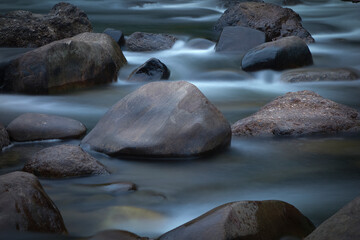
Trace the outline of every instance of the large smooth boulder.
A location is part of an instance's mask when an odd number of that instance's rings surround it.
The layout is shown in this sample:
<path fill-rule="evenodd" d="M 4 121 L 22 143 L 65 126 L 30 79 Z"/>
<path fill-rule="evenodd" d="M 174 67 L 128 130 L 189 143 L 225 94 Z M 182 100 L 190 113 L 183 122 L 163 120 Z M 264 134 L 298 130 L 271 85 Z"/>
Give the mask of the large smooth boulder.
<path fill-rule="evenodd" d="M 243 53 L 261 44 L 265 43 L 265 34 L 262 32 L 251 28 L 238 26 L 229 26 L 224 28 L 217 43 L 215 48 L 216 52 L 239 53 L 237 52 Z"/>
<path fill-rule="evenodd" d="M 36 176 L 32 174 L 23 172 L 13 172 L 11 173 L 0 176 L 0 231 L 12 231 L 16 230 L 25 231 L 47 232 L 58 233 L 67 233 L 62 217 L 59 211 L 42 187 Z"/>
<path fill-rule="evenodd" d="M 147 240 L 150 238 L 145 237 L 141 237 L 133 233 L 127 231 L 117 230 L 107 230 L 100 232 L 89 238 L 86 239 L 89 240 Z"/>
<path fill-rule="evenodd" d="M 151 58 L 132 72 L 128 78 L 129 81 L 144 82 L 149 81 L 168 80 L 170 76 L 170 71 L 165 64 L 160 61 L 160 60 L 155 58 Z"/>
<path fill-rule="evenodd" d="M 298 36 L 306 42 L 311 44 L 314 40 L 309 32 L 305 29 L 303 27 L 301 23 L 301 17 L 291 9 L 282 7 L 271 3 L 247 2 L 243 2 L 227 9 L 214 26 L 214 30 L 219 33 L 227 26 L 240 26 L 253 28 L 265 33 L 267 41 L 272 41 L 288 36 Z"/>
<path fill-rule="evenodd" d="M 147 51 L 156 51 L 170 49 L 175 43 L 177 39 L 177 38 L 171 35 L 167 34 L 159 34 L 151 33 L 139 32 L 135 32 L 128 37 L 126 41 L 126 46 L 129 51 L 134 51 L 138 52 Z"/>
<path fill-rule="evenodd" d="M 242 69 L 246 71 L 255 71 L 265 69 L 269 69 L 280 70 L 305 66 L 313 64 L 313 60 L 312 55 L 308 47 L 304 41 L 297 37 L 292 36 L 280 39 L 276 41 L 270 42 L 265 43 L 253 48 L 247 52 L 244 56 L 242 60 Z"/>
<path fill-rule="evenodd" d="M 68 38 L 84 32 L 91 32 L 92 28 L 91 24 L 86 14 L 82 10 L 71 4 L 62 2 L 57 4 L 53 7 L 48 15 L 34 14 L 28 11 L 21 10 L 10 12 L 4 15 L 0 15 L 0 47 L 39 47 L 64 38 Z"/>
<path fill-rule="evenodd" d="M 82 141 L 82 145 L 88 145 L 95 150 L 113 156 L 135 156 L 158 157 L 185 157 L 201 155 L 212 151 L 225 148 L 229 146 L 231 141 L 231 132 L 229 124 L 222 114 L 201 92 L 196 86 L 184 81 L 179 81 L 175 82 L 155 82 L 144 85 L 115 104 L 111 108 L 98 123 L 95 127 Z"/>
<path fill-rule="evenodd" d="M 92 175 L 96 175 L 109 174 L 109 173 L 101 163 L 100 163 L 93 157 L 84 151 L 78 146 L 64 144 L 46 148 L 38 152 L 27 161 L 23 167 L 23 171 L 31 173 L 39 177 L 50 178 L 56 178 L 75 177 Z"/>
<path fill-rule="evenodd" d="M 298 82 L 324 81 L 347 81 L 359 79 L 360 77 L 354 70 L 343 68 L 315 68 L 313 69 L 304 69 L 294 70 L 286 72 L 281 75 L 281 80 L 285 82 L 295 83 Z"/>
<path fill-rule="evenodd" d="M 272 200 L 266 201 L 243 201 L 230 203 L 219 206 L 193 220 L 170 231 L 161 236 L 158 240 L 197 240 L 201 239 L 212 240 L 234 240 L 238 239 L 245 240 L 263 239 L 270 240 L 278 240 L 284 237 L 289 236 L 303 238 L 312 232 L 315 228 L 311 221 L 307 218 L 297 209 L 293 206 L 285 202 Z"/>
<path fill-rule="evenodd" d="M 263 107 L 256 113 L 246 118 L 240 120 L 232 125 L 232 129 L 233 135 L 242 136 L 294 136 L 317 135 L 329 135 L 341 133 L 354 133 L 360 131 L 360 115 L 356 110 L 341 104 L 336 103 L 328 99 L 322 97 L 314 92 L 305 90 L 306 91 L 290 92 L 277 98 Z"/>
<path fill-rule="evenodd" d="M 80 122 L 76 120 L 70 118 L 53 115 L 44 114 L 36 113 L 26 113 L 19 116 L 15 119 L 7 126 L 7 130 L 12 140 L 20 142 L 25 141 L 43 140 L 50 139 L 57 139 L 78 138 L 82 136 L 86 133 L 86 127 Z"/>
<path fill-rule="evenodd" d="M 331 239 L 342 240 L 347 240 L 360 239 L 360 197 L 358 197 L 352 201 L 345 206 L 324 222 L 313 231 L 310 235 L 305 238 L 305 240 L 327 240 Z"/>
<path fill-rule="evenodd" d="M 0 153 L 2 149 L 2 148 L 8 146 L 10 143 L 10 141 L 8 133 L 2 124 L 0 122 Z"/>
<path fill-rule="evenodd" d="M 17 58 L 4 63 L 0 67 L 0 84 L 2 87 L 1 91 L 8 92 L 17 92 L 35 94 L 45 94 L 74 88 L 78 88 L 103 83 L 108 83 L 117 80 L 117 76 L 119 69 L 127 62 L 118 44 L 109 36 L 105 34 L 95 33 L 83 33 L 73 37 L 53 42 L 49 44 L 26 53 Z"/>

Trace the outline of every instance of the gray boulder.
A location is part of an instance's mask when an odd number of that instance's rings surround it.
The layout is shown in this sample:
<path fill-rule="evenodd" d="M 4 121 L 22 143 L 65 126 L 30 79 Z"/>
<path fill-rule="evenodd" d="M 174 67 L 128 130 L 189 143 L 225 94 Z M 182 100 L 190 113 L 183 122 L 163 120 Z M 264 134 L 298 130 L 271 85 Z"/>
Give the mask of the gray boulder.
<path fill-rule="evenodd" d="M 78 138 L 82 136 L 86 133 L 86 127 L 80 122 L 76 120 L 69 118 L 53 115 L 34 113 L 26 113 L 19 116 L 15 119 L 8 125 L 7 130 L 9 134 L 11 139 L 18 142 L 29 141 L 52 139 L 57 139 Z"/>
<path fill-rule="evenodd" d="M 144 82 L 149 81 L 168 80 L 170 76 L 170 71 L 165 64 L 160 61 L 160 60 L 155 58 L 151 58 L 132 72 L 128 78 L 129 81 Z"/>
<path fill-rule="evenodd" d="M 82 10 L 71 4 L 62 2 L 57 4 L 53 7 L 48 15 L 34 14 L 28 11 L 21 10 L 10 12 L 4 15 L 0 15 L 0 47 L 39 47 L 64 38 L 68 38 L 84 32 L 91 32 L 92 28 L 91 24 L 86 14 Z"/>
<path fill-rule="evenodd" d="M 243 53 L 261 44 L 265 43 L 265 34 L 262 32 L 251 28 L 238 26 L 229 26 L 224 28 L 216 45 L 215 50 L 218 52 L 239 53 Z"/>
<path fill-rule="evenodd" d="M 14 172 L 7 174 L 0 176 L 0 231 L 12 231 L 16 230 L 23 231 L 47 232 L 58 233 L 67 233 L 61 214 L 55 205 L 46 193 L 37 178 L 33 174 L 22 172 Z"/>
<path fill-rule="evenodd" d="M 283 8 L 277 5 L 269 3 L 249 2 L 243 2 L 227 9 L 214 26 L 214 30 L 219 33 L 227 26 L 240 26 L 253 28 L 265 33 L 267 42 L 279 39 L 283 37 L 292 36 L 298 36 L 306 42 L 311 44 L 314 40 L 309 32 L 305 29 L 303 27 L 301 23 L 301 17 L 294 11 L 288 8 Z"/>
<path fill-rule="evenodd" d="M 134 156 L 157 157 L 187 157 L 201 155 L 216 150 L 225 148 L 229 146 L 231 139 L 231 132 L 229 124 L 219 110 L 193 85 L 184 81 L 178 81 L 176 82 L 155 82 L 147 84 L 125 97 L 113 106 L 98 123 L 95 127 L 82 141 L 82 145 L 88 145 L 95 150 L 113 156 Z"/>
<path fill-rule="evenodd" d="M 329 135 L 343 133 L 355 133 L 360 131 L 360 115 L 356 110 L 341 104 L 336 103 L 330 100 L 326 99 L 311 91 L 301 91 L 297 92 L 291 92 L 277 98 L 263 107 L 256 113 L 248 117 L 238 121 L 232 125 L 232 129 L 233 135 L 242 136 L 294 136 L 317 135 Z"/>
<path fill-rule="evenodd" d="M 138 52 L 147 51 L 156 51 L 170 49 L 175 43 L 177 39 L 173 36 L 168 34 L 159 34 L 140 32 L 135 32 L 129 36 L 126 42 L 126 46 L 129 51 L 134 51 Z"/>
<path fill-rule="evenodd" d="M 38 152 L 29 160 L 24 164 L 23 171 L 31 173 L 39 177 L 52 178 L 79 177 L 79 176 L 96 175 L 109 174 L 105 167 L 89 154 L 85 152 L 78 146 L 64 144 L 46 148 Z"/>
<path fill-rule="evenodd" d="M 0 153 L 2 149 L 3 148 L 9 145 L 10 143 L 10 141 L 8 133 L 2 124 L 0 122 Z"/>
<path fill-rule="evenodd" d="M 268 201 L 244 201 L 225 204 L 213 209 L 197 218 L 166 233 L 159 238 L 159 240 L 197 240 L 201 239 L 212 240 L 234 240 L 238 239 L 245 240 L 263 239 L 272 240 L 278 240 L 283 237 L 289 236 L 303 238 L 312 232 L 315 228 L 311 221 L 303 215 L 300 211 L 290 204 L 280 201 L 270 200 Z"/>
<path fill-rule="evenodd" d="M 35 94 L 45 94 L 53 92 L 63 91 L 67 89 L 84 87 L 102 83 L 108 83 L 116 80 L 119 69 L 127 62 L 120 48 L 114 40 L 109 36 L 105 34 L 95 33 L 83 33 L 74 37 L 53 42 L 49 44 L 26 53 L 6 63 L 3 63 L 0 68 L 0 76 L 4 76 L 0 79 L 1 90 L 5 92 L 17 92 Z"/>
<path fill-rule="evenodd" d="M 122 31 L 110 28 L 106 28 L 108 29 L 105 29 L 103 33 L 104 33 L 110 36 L 115 40 L 113 41 L 116 41 L 120 47 L 124 46 L 125 44 L 125 37 Z"/>
<path fill-rule="evenodd" d="M 246 71 L 255 71 L 265 69 L 269 69 L 280 70 L 305 66 L 313 64 L 312 55 L 308 47 L 304 41 L 297 37 L 293 36 L 289 37 L 285 37 L 276 41 L 265 43 L 253 48 L 247 52 L 244 56 L 242 60 L 242 69 Z"/>
<path fill-rule="evenodd" d="M 285 82 L 295 83 L 298 82 L 324 81 L 346 81 L 359 79 L 360 77 L 355 71 L 350 69 L 344 68 L 315 68 L 311 69 L 304 69 L 294 70 L 286 72 L 281 75 L 281 80 Z"/>

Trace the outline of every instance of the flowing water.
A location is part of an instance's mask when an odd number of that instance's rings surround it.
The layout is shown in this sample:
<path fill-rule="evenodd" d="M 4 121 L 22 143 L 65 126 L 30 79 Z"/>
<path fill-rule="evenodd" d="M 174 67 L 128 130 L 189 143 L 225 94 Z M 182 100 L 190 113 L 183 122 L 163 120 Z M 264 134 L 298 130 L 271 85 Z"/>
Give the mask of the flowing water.
<path fill-rule="evenodd" d="M 60 209 L 70 236 L 88 236 L 105 229 L 122 229 L 146 236 L 155 237 L 198 216 L 214 207 L 230 201 L 276 199 L 291 203 L 318 225 L 349 201 L 360 194 L 360 136 L 346 137 L 280 139 L 233 138 L 231 146 L 227 151 L 200 159 L 169 161 L 139 161 L 111 158 L 95 152 L 90 152 L 111 171 L 112 175 L 58 180 L 40 180 L 46 191 Z M 37 112 L 62 115 L 80 120 L 91 130 L 111 105 L 141 85 L 126 82 L 126 78 L 133 69 L 152 57 L 158 58 L 171 69 L 171 80 L 185 80 L 193 83 L 221 110 L 231 124 L 251 114 L 276 97 L 291 91 L 312 90 L 327 98 L 360 110 L 360 81 L 285 84 L 280 81 L 281 72 L 265 71 L 250 74 L 242 71 L 240 66 L 241 56 L 215 53 L 213 49 L 197 50 L 189 48 L 187 42 L 194 38 L 206 38 L 215 41 L 217 37 L 212 31 L 212 26 L 225 10 L 216 0 L 150 0 L 146 1 L 124 0 L 75 0 L 70 2 L 78 6 L 88 14 L 96 32 L 101 32 L 108 27 L 119 29 L 128 35 L 136 31 L 172 33 L 180 39 L 171 50 L 143 53 L 123 52 L 129 64 L 120 70 L 118 82 L 111 84 L 59 95 L 39 96 L 0 94 L 0 122 L 6 125 L 19 114 L 27 112 Z M 314 67 L 350 67 L 360 72 L 360 5 L 336 0 L 310 0 L 292 8 L 303 18 L 303 24 L 317 41 L 309 46 L 314 58 Z M 28 156 L 45 147 L 65 143 L 78 144 L 79 140 L 65 141 L 50 141 L 13 144 L 0 154 L 0 174 L 21 169 Z M 4 13 L 12 10 L 23 9 L 45 14 L 58 1 L 48 0 L 1 0 L 0 12 Z M 138 191 L 125 192 L 113 185 L 101 186 L 93 184 L 115 183 L 121 181 L 130 181 L 138 185 Z M 1 48 L 0 59 L 21 53 L 25 49 L 11 49 Z M 18 234 L 18 237 L 41 239 L 39 235 Z"/>

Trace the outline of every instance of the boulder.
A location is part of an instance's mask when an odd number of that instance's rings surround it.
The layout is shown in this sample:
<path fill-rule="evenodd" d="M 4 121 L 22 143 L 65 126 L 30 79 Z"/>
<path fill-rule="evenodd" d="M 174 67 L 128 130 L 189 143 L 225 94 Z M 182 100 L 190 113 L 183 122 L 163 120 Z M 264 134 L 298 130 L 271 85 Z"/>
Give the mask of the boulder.
<path fill-rule="evenodd" d="M 342 133 L 358 133 L 360 130 L 360 115 L 356 110 L 341 104 L 336 103 L 330 100 L 324 98 L 314 92 L 305 90 L 306 91 L 290 92 L 277 98 L 263 107 L 256 113 L 248 117 L 238 121 L 232 125 L 232 129 L 233 135 L 242 136 L 294 136 L 319 135 L 328 135 Z"/>
<path fill-rule="evenodd" d="M 71 4 L 62 2 L 57 4 L 53 7 L 48 15 L 34 14 L 28 11 L 21 10 L 10 12 L 4 15 L 0 15 L 0 47 L 39 47 L 64 38 L 68 38 L 84 32 L 91 32 L 92 28 L 91 24 L 86 14 L 82 10 Z"/>
<path fill-rule="evenodd" d="M 194 49 L 200 49 L 204 50 L 214 46 L 215 43 L 207 39 L 197 38 L 195 38 L 190 40 L 186 43 L 187 48 L 188 47 Z"/>
<path fill-rule="evenodd" d="M 219 0 L 219 5 L 226 8 L 232 7 L 239 3 L 246 2 L 265 2 L 262 0 Z"/>
<path fill-rule="evenodd" d="M 133 233 L 127 231 L 117 230 L 106 230 L 101 232 L 100 232 L 93 236 L 89 238 L 86 239 L 91 240 L 147 240 L 150 238 L 145 237 L 141 237 Z"/>
<path fill-rule="evenodd" d="M 345 206 L 324 222 L 319 226 L 309 235 L 304 240 L 326 240 L 330 239 L 343 240 L 347 240 L 360 239 L 360 197 L 358 197 L 352 201 Z"/>
<path fill-rule="evenodd" d="M 144 82 L 149 81 L 168 80 L 170 76 L 170 71 L 165 64 L 160 61 L 160 60 L 155 58 L 151 58 L 132 72 L 128 78 L 129 81 Z"/>
<path fill-rule="evenodd" d="M 272 41 L 288 36 L 298 36 L 306 42 L 311 44 L 314 40 L 309 32 L 305 29 L 303 27 L 301 23 L 301 17 L 291 9 L 282 7 L 271 3 L 247 2 L 243 2 L 227 9 L 214 26 L 214 30 L 219 33 L 227 26 L 240 26 L 253 28 L 265 33 L 267 41 Z"/>
<path fill-rule="evenodd" d="M 55 205 L 46 193 L 37 178 L 33 174 L 22 172 L 14 172 L 7 174 L 0 176 L 0 231 L 12 231 L 16 230 L 23 231 L 49 232 L 56 233 L 67 233 L 61 214 Z"/>
<path fill-rule="evenodd" d="M 200 239 L 215 240 L 234 240 L 238 239 L 245 240 L 263 239 L 272 240 L 278 240 L 283 237 L 288 236 L 303 238 L 312 232 L 315 228 L 311 221 L 307 218 L 297 209 L 293 206 L 285 202 L 272 200 L 266 201 L 242 201 L 225 204 L 213 209 L 197 218 L 166 233 L 159 238 L 159 240 L 196 240 Z"/>
<path fill-rule="evenodd" d="M 142 52 L 143 51 L 156 51 L 170 49 L 175 43 L 177 39 L 174 36 L 166 34 L 159 34 L 140 32 L 135 32 L 129 36 L 126 42 L 127 49 L 130 51 Z"/>
<path fill-rule="evenodd" d="M 113 106 L 98 123 L 95 127 L 82 141 L 82 145 L 88 145 L 95 150 L 113 156 L 169 157 L 188 157 L 201 155 L 216 150 L 225 148 L 229 146 L 231 141 L 231 132 L 229 124 L 220 111 L 193 85 L 184 81 L 179 81 L 175 82 L 155 82 L 147 84 L 125 97 Z"/>
<path fill-rule="evenodd" d="M 64 144 L 46 148 L 38 152 L 27 161 L 23 167 L 23 171 L 31 173 L 39 177 L 50 178 L 56 178 L 75 177 L 92 175 L 96 175 L 109 174 L 105 167 L 94 158 L 90 155 L 84 151 L 78 146 Z"/>
<path fill-rule="evenodd" d="M 343 68 L 328 68 L 330 69 L 322 68 L 324 69 L 319 68 L 315 68 L 313 69 L 306 69 L 294 70 L 286 72 L 281 75 L 281 80 L 287 82 L 293 83 L 298 82 L 323 81 L 346 81 L 359 79 L 360 77 L 354 70 Z"/>
<path fill-rule="evenodd" d="M 44 94 L 62 90 L 87 86 L 91 86 L 95 84 L 106 83 L 116 80 L 119 69 L 127 62 L 120 48 L 112 38 L 106 34 L 94 33 L 83 33 L 70 38 L 56 41 L 42 47 L 35 49 L 24 54 L 15 59 L 1 65 L 0 70 L 0 76 L 4 77 L 0 79 L 1 91 L 8 92 L 17 92 L 35 94 Z"/>
<path fill-rule="evenodd" d="M 30 141 L 52 139 L 59 139 L 78 138 L 83 136 L 86 132 L 86 127 L 80 122 L 76 120 L 70 118 L 53 115 L 44 114 L 36 113 L 26 113 L 19 116 L 15 119 L 8 125 L 7 130 L 12 140 L 20 142 L 26 141 Z"/>
<path fill-rule="evenodd" d="M 242 69 L 246 71 L 255 71 L 265 69 L 269 69 L 280 70 L 305 66 L 313 64 L 312 55 L 308 47 L 304 41 L 297 37 L 292 36 L 290 37 L 285 37 L 281 39 L 271 42 L 265 43 L 253 48 L 247 52 L 244 56 L 242 60 Z"/>
<path fill-rule="evenodd" d="M 103 33 L 107 34 L 108 35 L 113 38 L 115 42 L 117 42 L 120 47 L 121 47 L 125 45 L 125 39 L 124 35 L 122 31 L 113 29 L 112 28 L 109 28 L 105 29 Z"/>
<path fill-rule="evenodd" d="M 9 145 L 10 143 L 10 141 L 8 133 L 2 124 L 0 122 L 0 153 L 2 149 L 3 148 Z"/>
<path fill-rule="evenodd" d="M 238 26 L 229 26 L 224 28 L 216 45 L 215 50 L 218 52 L 239 53 L 243 53 L 261 44 L 265 43 L 265 34 L 262 32 L 251 28 Z"/>

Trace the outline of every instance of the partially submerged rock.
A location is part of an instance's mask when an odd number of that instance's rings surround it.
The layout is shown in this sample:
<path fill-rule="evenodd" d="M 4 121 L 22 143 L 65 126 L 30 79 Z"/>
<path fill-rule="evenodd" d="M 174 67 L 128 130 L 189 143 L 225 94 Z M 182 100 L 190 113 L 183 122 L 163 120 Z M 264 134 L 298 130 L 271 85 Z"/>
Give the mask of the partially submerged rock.
<path fill-rule="evenodd" d="M 61 214 L 55 205 L 46 193 L 37 178 L 33 174 L 22 172 L 14 172 L 7 174 L 0 176 L 0 231 L 12 231 L 16 230 L 23 231 L 49 232 L 56 233 L 67 233 Z"/>
<path fill-rule="evenodd" d="M 138 52 L 145 51 L 156 51 L 170 49 L 175 43 L 177 39 L 173 36 L 168 34 L 159 34 L 151 33 L 139 32 L 135 32 L 129 36 L 126 42 L 127 49 L 130 51 L 134 51 Z"/>
<path fill-rule="evenodd" d="M 26 53 L 6 63 L 0 64 L 0 79 L 1 91 L 6 92 L 15 92 L 35 94 L 46 94 L 55 91 L 62 91 L 67 89 L 78 88 L 103 83 L 108 83 L 116 80 L 119 69 L 127 62 L 120 48 L 114 40 L 109 36 L 105 34 L 95 33 L 83 33 L 73 37 L 53 42 L 49 44 Z"/>
<path fill-rule="evenodd" d="M 311 44 L 314 40 L 309 32 L 305 29 L 303 27 L 301 23 L 301 17 L 294 11 L 288 8 L 283 8 L 277 5 L 269 3 L 249 2 L 244 2 L 233 6 L 226 10 L 225 12 L 216 23 L 214 27 L 215 31 L 219 33 L 227 26 L 240 26 L 253 28 L 265 33 L 267 42 L 279 39 L 283 37 L 292 36 L 297 36 L 306 42 Z"/>
<path fill-rule="evenodd" d="M 145 237 L 141 237 L 133 233 L 127 231 L 117 230 L 107 230 L 100 232 L 89 238 L 86 239 L 91 240 L 147 240 L 150 238 Z"/>
<path fill-rule="evenodd" d="M 168 80 L 170 76 L 170 71 L 165 64 L 160 61 L 160 60 L 155 58 L 151 58 L 143 64 L 134 70 L 130 75 L 128 79 L 129 81 L 144 82 L 149 81 Z"/>
<path fill-rule="evenodd" d="M 300 211 L 290 204 L 280 201 L 271 200 L 267 201 L 244 201 L 225 204 L 213 209 L 197 218 L 166 233 L 159 238 L 159 240 L 196 240 L 200 239 L 215 240 L 233 240 L 237 239 L 248 240 L 261 239 L 274 240 L 278 240 L 283 237 L 289 236 L 302 238 L 306 236 L 314 230 L 314 226 L 309 219 L 304 216 Z"/>
<path fill-rule="evenodd" d="M 155 82 L 147 84 L 125 97 L 113 106 L 98 123 L 92 131 L 83 139 L 82 144 L 88 145 L 95 150 L 113 156 L 135 156 L 158 157 L 187 157 L 200 155 L 208 152 L 225 148 L 229 146 L 231 139 L 231 132 L 229 124 L 219 110 L 193 85 L 184 81 L 178 81 L 176 82 Z"/>
<path fill-rule="evenodd" d="M 293 83 L 300 82 L 323 81 L 346 81 L 360 79 L 360 76 L 353 70 L 345 68 L 313 68 L 311 69 L 304 69 L 294 70 L 286 72 L 281 75 L 281 80 L 287 82 Z"/>
<path fill-rule="evenodd" d="M 78 146 L 64 144 L 46 148 L 38 152 L 28 161 L 25 164 L 23 171 L 31 173 L 39 177 L 52 178 L 78 177 L 81 176 L 95 175 L 110 174 L 101 163 L 100 163 L 93 157 L 84 151 Z"/>
<path fill-rule="evenodd" d="M 215 44 L 215 43 L 207 39 L 199 38 L 196 38 L 189 40 L 186 44 L 187 47 L 194 49 L 200 49 L 204 50 L 214 46 Z"/>
<path fill-rule="evenodd" d="M 125 37 L 122 31 L 110 28 L 108 28 L 104 30 L 104 33 L 110 36 L 114 39 L 115 43 L 116 41 L 120 47 L 124 46 L 125 44 Z"/>
<path fill-rule="evenodd" d="M 0 15 L 0 47 L 39 47 L 64 38 L 68 38 L 84 32 L 91 32 L 92 28 L 91 24 L 86 14 L 82 10 L 71 4 L 62 2 L 57 4 L 53 7 L 48 15 L 34 14 L 28 11 L 21 10 L 10 12 L 4 15 Z"/>
<path fill-rule="evenodd" d="M 8 133 L 2 124 L 0 122 L 0 153 L 2 149 L 3 148 L 9 145 L 10 143 L 10 141 Z"/>
<path fill-rule="evenodd" d="M 242 60 L 242 66 L 243 70 L 248 71 L 255 71 L 265 69 L 269 69 L 280 70 L 305 66 L 313 64 L 312 55 L 308 47 L 304 41 L 297 37 L 292 36 L 290 37 L 286 37 L 272 42 L 268 42 L 253 48 L 247 52 L 244 56 Z"/>
<path fill-rule="evenodd" d="M 86 127 L 80 122 L 76 120 L 70 118 L 53 115 L 44 114 L 36 113 L 26 113 L 19 116 L 15 119 L 7 126 L 7 130 L 9 133 L 11 139 L 18 142 L 39 140 L 54 139 L 81 138 L 86 132 Z"/>
<path fill-rule="evenodd" d="M 297 136 L 327 134 L 352 133 L 360 131 L 360 115 L 356 110 L 341 104 L 336 103 L 330 100 L 324 98 L 314 92 L 306 91 L 291 92 L 277 98 L 263 107 L 256 113 L 246 118 L 240 120 L 232 125 L 232 129 L 233 135 L 242 136 Z"/>

